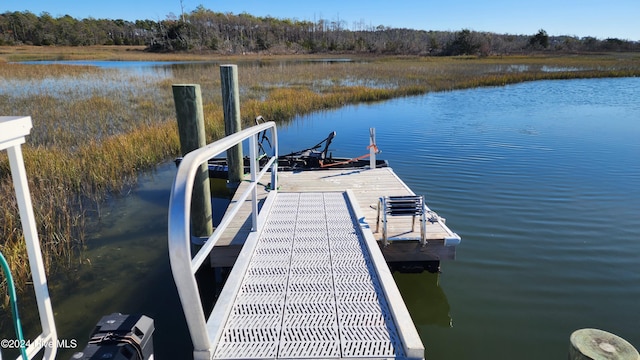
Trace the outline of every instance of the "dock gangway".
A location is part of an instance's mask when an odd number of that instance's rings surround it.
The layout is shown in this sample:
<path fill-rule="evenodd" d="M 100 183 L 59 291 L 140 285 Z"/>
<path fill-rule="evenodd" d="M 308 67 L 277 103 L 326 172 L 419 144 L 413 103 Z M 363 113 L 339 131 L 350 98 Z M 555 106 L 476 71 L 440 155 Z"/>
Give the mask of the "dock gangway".
<path fill-rule="evenodd" d="M 274 122 L 268 122 L 238 132 L 187 154 L 181 162 L 171 191 L 168 234 L 171 267 L 194 348 L 194 359 L 299 359 L 304 358 L 327 359 L 424 359 L 424 347 L 378 245 L 348 185 L 343 191 L 311 192 L 279 192 L 277 182 L 277 130 Z M 251 160 L 249 184 L 236 203 L 232 204 L 213 233 L 196 253 L 192 254 L 190 224 L 191 198 L 194 181 L 199 167 L 209 159 L 248 139 Z M 251 230 L 211 314 L 205 314 L 200 298 L 199 288 L 194 275 L 209 255 L 239 209 L 250 197 L 251 201 Z M 270 130 L 273 146 L 269 161 L 261 168 L 258 163 L 258 134 Z M 256 190 L 261 180 L 268 172 L 271 176 L 270 191 L 260 207 Z"/>

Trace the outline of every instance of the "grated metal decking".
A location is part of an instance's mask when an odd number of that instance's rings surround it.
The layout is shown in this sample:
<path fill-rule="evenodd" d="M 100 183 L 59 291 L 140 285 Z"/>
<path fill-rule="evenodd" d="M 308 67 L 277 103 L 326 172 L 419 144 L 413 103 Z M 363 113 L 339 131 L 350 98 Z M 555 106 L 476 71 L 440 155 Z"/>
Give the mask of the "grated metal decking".
<path fill-rule="evenodd" d="M 252 358 L 304 358 L 395 357 L 404 358 L 398 335 L 361 233 L 354 223 L 343 193 L 279 193 L 257 242 L 252 256 L 214 356 L 219 359 Z"/>
<path fill-rule="evenodd" d="M 228 314 L 213 354 L 215 359 L 262 358 L 333 358 L 402 359 L 407 358 L 394 316 L 383 287 L 395 286 L 394 282 L 384 284 L 378 275 L 378 269 L 360 225 L 356 222 L 346 193 L 331 192 L 327 193 L 277 193 L 263 227 L 253 247 L 233 302 L 219 305 L 227 309 L 214 309 Z M 423 349 L 416 351 L 421 359 Z M 403 303 L 394 305 L 405 307 Z"/>

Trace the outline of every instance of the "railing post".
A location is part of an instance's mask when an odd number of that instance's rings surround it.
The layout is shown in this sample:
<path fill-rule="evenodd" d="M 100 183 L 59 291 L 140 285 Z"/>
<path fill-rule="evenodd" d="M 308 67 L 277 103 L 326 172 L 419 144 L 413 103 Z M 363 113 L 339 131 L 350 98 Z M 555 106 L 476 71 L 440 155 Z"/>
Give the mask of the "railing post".
<path fill-rule="evenodd" d="M 241 122 L 239 98 L 239 87 L 237 65 L 221 65 L 220 68 L 222 97 L 224 116 L 225 130 L 225 135 L 228 136 L 241 130 Z M 229 179 L 229 185 L 237 188 L 244 177 L 244 169 L 242 148 L 239 144 L 227 150 L 227 159 Z"/>
<path fill-rule="evenodd" d="M 199 84 L 172 85 L 181 147 L 183 156 L 190 152 L 206 145 L 206 141 L 201 91 Z M 200 167 L 196 176 L 191 206 L 191 219 L 194 235 L 198 237 L 209 237 L 213 232 L 212 217 L 211 194 L 208 172 L 208 166 L 205 161 Z"/>
<path fill-rule="evenodd" d="M 51 343 L 56 344 L 58 340 L 50 297 L 47 282 L 46 275 L 35 218 L 24 160 L 21 148 L 21 144 L 25 142 L 25 136 L 29 134 L 32 124 L 31 117 L 10 117 L 0 116 L 0 150 L 6 150 L 8 155 L 10 170 L 26 246 L 38 311 L 42 332 L 34 341 L 30 341 L 26 350 L 28 358 L 33 358 L 44 347 L 43 359 L 56 359 L 57 346 L 45 346 Z"/>
<path fill-rule="evenodd" d="M 278 187 L 278 181 L 277 177 L 278 169 L 278 160 L 279 156 L 278 143 L 277 128 L 273 126 L 272 130 L 273 146 L 275 161 L 272 166 L 271 177 L 271 191 L 277 191 Z"/>
<path fill-rule="evenodd" d="M 258 153 L 257 146 L 258 140 L 257 138 L 258 134 L 254 134 L 250 139 L 250 175 L 251 183 L 254 185 L 252 191 L 252 226 L 251 231 L 257 231 L 258 226 L 257 221 L 258 212 L 257 189 L 256 183 L 257 179 L 258 163 Z"/>

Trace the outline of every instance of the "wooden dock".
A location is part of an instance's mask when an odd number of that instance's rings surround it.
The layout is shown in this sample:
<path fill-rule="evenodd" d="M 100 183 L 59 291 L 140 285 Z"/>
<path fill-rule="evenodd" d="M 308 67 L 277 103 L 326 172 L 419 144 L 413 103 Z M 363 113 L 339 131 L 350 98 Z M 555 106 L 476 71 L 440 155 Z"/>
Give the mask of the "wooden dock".
<path fill-rule="evenodd" d="M 329 170 L 290 172 L 278 171 L 278 192 L 322 192 L 351 190 L 355 196 L 362 212 L 377 241 L 381 242 L 382 234 L 380 228 L 376 232 L 379 200 L 382 196 L 416 195 L 395 173 L 391 167 L 384 168 L 349 170 Z M 420 238 L 419 225 L 412 230 L 412 217 L 390 217 L 389 222 L 389 237 L 406 240 L 392 240 L 388 246 L 380 246 L 387 263 L 395 263 L 428 262 L 455 259 L 455 244 L 460 240 L 446 225 L 444 219 L 436 216 L 434 220 L 427 223 L 427 245 L 422 245 L 417 241 L 407 240 Z M 215 267 L 232 267 L 251 229 L 251 209 L 250 200 L 245 200 L 247 204 L 243 205 L 217 243 L 211 254 L 211 265 Z M 268 193 L 268 184 L 259 187 L 259 197 L 262 204 Z M 235 193 L 240 195 L 249 182 L 244 182 Z M 453 246 L 445 246 L 446 239 L 453 242 Z M 237 202 L 237 195 L 232 200 L 230 206 Z"/>

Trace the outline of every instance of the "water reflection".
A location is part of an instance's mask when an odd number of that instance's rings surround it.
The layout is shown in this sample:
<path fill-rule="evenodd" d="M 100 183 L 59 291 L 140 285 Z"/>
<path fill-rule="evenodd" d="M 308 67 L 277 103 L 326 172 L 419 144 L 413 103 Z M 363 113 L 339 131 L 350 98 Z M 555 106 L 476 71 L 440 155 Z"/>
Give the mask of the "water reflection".
<path fill-rule="evenodd" d="M 502 73 L 513 73 L 534 71 L 555 73 L 553 72 L 572 72 L 590 70 L 592 70 L 588 68 L 584 68 L 564 66 L 533 65 L 517 64 L 510 64 L 506 65 L 496 65 L 493 70 L 493 72 Z"/>
<path fill-rule="evenodd" d="M 450 306 L 446 295 L 444 291 L 440 286 L 439 281 L 440 274 L 436 273 L 423 272 L 410 274 L 394 273 L 394 278 L 398 287 L 402 294 L 416 327 L 426 326 L 429 325 L 448 328 L 453 326 L 453 322 L 450 313 Z"/>
<path fill-rule="evenodd" d="M 121 61 L 99 60 L 52 60 L 50 61 L 42 60 L 36 61 L 28 61 L 20 62 L 21 64 L 42 65 L 65 65 L 88 66 L 92 66 L 105 69 L 116 69 L 126 75 L 149 76 L 168 78 L 173 75 L 169 72 L 163 71 L 170 68 L 175 65 L 193 63 L 195 62 L 189 62 L 175 61 L 171 62 L 163 61 Z"/>
<path fill-rule="evenodd" d="M 170 70 L 200 70 L 209 67 L 213 67 L 217 68 L 219 65 L 228 63 L 227 60 L 185 61 L 124 61 L 102 60 L 36 60 L 32 61 L 23 61 L 19 64 L 44 65 L 64 65 L 93 66 L 105 69 L 116 69 L 126 73 L 143 76 L 160 76 L 168 78 L 173 76 Z M 270 67 L 281 67 L 299 63 L 323 63 L 327 64 L 338 63 L 348 63 L 354 60 L 347 58 L 321 58 L 319 59 L 297 59 L 267 60 L 255 59 L 234 61 L 233 63 L 243 66 L 251 66 L 259 68 Z M 358 61 L 361 63 L 365 61 Z"/>

